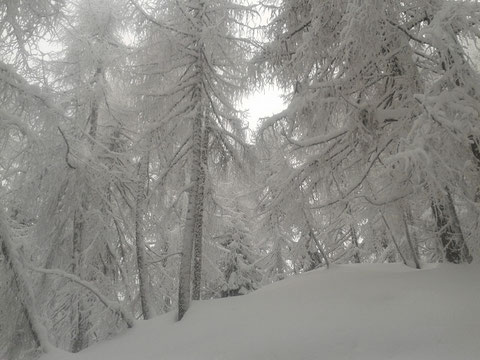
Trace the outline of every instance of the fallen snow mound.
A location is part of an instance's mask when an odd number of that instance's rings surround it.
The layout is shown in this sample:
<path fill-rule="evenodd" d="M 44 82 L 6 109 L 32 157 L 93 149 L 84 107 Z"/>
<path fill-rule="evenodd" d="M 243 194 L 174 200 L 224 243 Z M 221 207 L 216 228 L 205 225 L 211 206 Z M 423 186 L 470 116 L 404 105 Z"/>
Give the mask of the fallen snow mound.
<path fill-rule="evenodd" d="M 279 282 L 246 296 L 224 299 L 196 302 L 181 322 L 175 323 L 173 314 L 168 314 L 149 321 L 139 321 L 134 328 L 111 340 L 93 346 L 75 355 L 61 352 L 45 355 L 41 360 L 280 360 L 354 360 L 480 360 L 480 265 L 442 265 L 422 270 L 416 270 L 397 264 L 363 264 L 335 266 L 328 270 L 318 270 Z"/>

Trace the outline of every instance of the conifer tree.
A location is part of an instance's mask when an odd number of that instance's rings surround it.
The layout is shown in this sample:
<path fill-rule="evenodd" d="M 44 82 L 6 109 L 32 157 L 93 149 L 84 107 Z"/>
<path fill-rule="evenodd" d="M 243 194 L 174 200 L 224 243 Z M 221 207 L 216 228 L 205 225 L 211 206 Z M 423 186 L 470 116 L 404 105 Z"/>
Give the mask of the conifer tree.
<path fill-rule="evenodd" d="M 260 135 L 270 147 L 274 140 L 283 151 L 275 153 L 277 157 L 286 157 L 286 166 L 284 175 L 272 177 L 267 190 L 271 193 L 268 207 L 285 209 L 298 192 L 304 194 L 306 209 L 315 212 L 314 221 L 329 232 L 335 228 L 352 234 L 349 216 L 373 226 L 375 218 L 363 219 L 344 209 L 377 209 L 382 213 L 384 206 L 393 204 L 404 209 L 417 207 L 419 197 L 425 203 L 432 203 L 431 209 L 422 206 L 422 212 L 430 212 L 435 219 L 437 236 L 447 262 L 464 262 L 472 258 L 464 234 L 455 204 L 471 192 L 458 165 L 473 160 L 471 145 L 476 127 L 471 113 L 477 104 L 476 74 L 461 43 L 474 38 L 475 28 L 478 24 L 478 4 L 469 2 L 432 1 L 422 0 L 404 2 L 386 1 L 361 2 L 353 1 L 280 1 L 269 28 L 271 40 L 254 60 L 260 74 L 268 74 L 290 92 L 288 109 L 264 122 Z M 322 222 L 322 212 L 328 217 L 338 211 L 338 217 Z M 400 238 L 407 241 L 405 232 Z"/>

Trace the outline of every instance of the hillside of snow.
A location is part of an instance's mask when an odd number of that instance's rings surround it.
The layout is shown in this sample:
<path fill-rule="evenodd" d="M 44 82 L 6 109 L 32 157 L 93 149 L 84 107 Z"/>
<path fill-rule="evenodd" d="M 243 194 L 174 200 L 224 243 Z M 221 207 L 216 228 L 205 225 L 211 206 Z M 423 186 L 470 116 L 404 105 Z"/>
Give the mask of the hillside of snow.
<path fill-rule="evenodd" d="M 363 264 L 335 266 L 328 270 L 319 270 L 281 281 L 249 295 L 224 299 L 196 302 L 181 322 L 175 322 L 173 312 L 150 321 L 138 321 L 135 327 L 111 340 L 93 346 L 77 354 L 58 352 L 43 356 L 41 360 L 285 360 L 348 360 L 476 360 L 480 359 L 480 267 L 476 265 L 440 265 L 422 270 L 417 270 L 396 264 Z"/>

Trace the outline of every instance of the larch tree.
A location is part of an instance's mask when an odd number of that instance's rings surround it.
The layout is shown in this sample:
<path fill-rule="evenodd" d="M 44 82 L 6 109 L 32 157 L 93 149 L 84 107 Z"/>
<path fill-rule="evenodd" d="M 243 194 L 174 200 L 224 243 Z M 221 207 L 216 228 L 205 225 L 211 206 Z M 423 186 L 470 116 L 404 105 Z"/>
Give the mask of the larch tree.
<path fill-rule="evenodd" d="M 156 313 L 167 311 L 174 305 L 177 294 L 178 245 L 181 237 L 180 225 L 182 221 L 187 173 L 185 169 L 190 147 L 188 140 L 184 135 L 189 129 L 180 121 L 174 121 L 174 117 L 165 119 L 162 115 L 171 110 L 171 96 L 172 84 L 176 78 L 176 64 L 170 64 L 171 38 L 162 21 L 167 11 L 163 2 L 151 2 L 148 7 L 135 1 L 130 1 L 133 21 L 137 30 L 134 34 L 136 46 L 129 57 L 130 89 L 136 111 L 134 151 L 138 156 L 137 171 L 135 209 L 135 241 L 141 311 L 144 319 L 149 319 Z"/>
<path fill-rule="evenodd" d="M 139 3 L 133 2 L 135 7 L 161 31 L 166 41 L 166 50 L 169 55 L 156 71 L 164 73 L 168 85 L 156 96 L 165 100 L 164 114 L 158 120 L 160 124 L 174 124 L 169 127 L 177 130 L 170 135 L 181 144 L 187 143 L 189 160 L 186 208 L 183 230 L 182 251 L 179 278 L 178 317 L 179 321 L 189 308 L 191 299 L 199 299 L 201 290 L 202 254 L 204 223 L 204 210 L 209 174 L 209 164 L 219 164 L 232 161 L 241 167 L 242 161 L 242 154 L 246 149 L 244 137 L 244 125 L 240 114 L 235 105 L 235 97 L 243 91 L 242 83 L 244 79 L 245 67 L 242 61 L 248 55 L 251 45 L 249 39 L 243 38 L 244 30 L 241 24 L 250 8 L 238 2 L 223 0 L 186 0 L 161 3 L 162 12 L 155 16 L 155 12 L 141 7 Z"/>
<path fill-rule="evenodd" d="M 36 166 L 33 160 L 37 151 L 41 150 L 43 145 L 40 134 L 48 129 L 48 120 L 57 116 L 60 111 L 52 104 L 50 91 L 42 86 L 42 76 L 38 74 L 34 55 L 39 53 L 39 40 L 52 33 L 64 2 L 46 0 L 33 3 L 25 1 L 4 1 L 0 6 L 0 100 L 2 104 L 0 111 L 0 128 L 1 150 L 0 154 L 2 185 L 1 191 L 2 209 L 0 216 L 0 301 L 2 309 L 0 313 L 0 354 L 12 358 L 48 351 L 51 347 L 49 336 L 39 309 L 32 277 L 25 263 L 25 259 L 33 253 L 31 246 L 32 225 L 35 221 L 35 211 L 36 199 L 28 198 L 28 204 L 22 201 L 27 199 L 20 184 L 25 184 L 28 189 L 33 189 L 34 185 L 30 180 L 30 165 Z"/>
<path fill-rule="evenodd" d="M 464 182 L 462 164 L 474 160 L 476 139 L 476 74 L 462 45 L 475 37 L 478 20 L 478 4 L 470 2 L 438 1 L 323 1 L 294 0 L 275 2 L 274 17 L 269 27 L 270 41 L 254 60 L 260 76 L 267 74 L 290 92 L 288 109 L 263 122 L 260 136 L 269 147 L 274 143 L 284 150 L 275 152 L 279 163 L 284 161 L 283 175 L 271 174 L 268 184 L 266 201 L 269 211 L 288 211 L 288 219 L 299 210 L 288 206 L 293 198 L 303 197 L 305 210 L 312 212 L 317 226 L 327 235 L 333 232 L 349 234 L 349 242 L 341 235 L 333 246 L 337 249 L 349 243 L 357 248 L 359 239 L 354 228 L 361 223 L 363 228 L 374 226 L 388 227 L 389 220 L 383 221 L 385 207 L 394 207 L 407 215 L 412 207 L 433 216 L 442 254 L 440 259 L 457 263 L 471 260 L 471 255 L 464 235 L 455 202 L 468 202 L 469 185 Z M 389 235 L 398 253 L 411 235 L 407 224 L 400 233 Z M 356 209 L 367 209 L 374 217 L 366 218 L 351 212 Z M 358 262 L 358 252 L 351 252 L 350 256 L 341 260 Z M 419 198 L 432 207 L 417 207 Z M 409 253 L 413 256 L 415 248 L 410 240 Z M 296 229 L 302 227 L 298 223 L 292 226 Z"/>
<path fill-rule="evenodd" d="M 106 1 L 85 0 L 69 4 L 61 30 L 64 50 L 47 64 L 53 78 L 52 86 L 56 92 L 55 100 L 64 107 L 64 113 L 55 129 L 55 149 L 45 155 L 57 160 L 49 163 L 44 158 L 45 174 L 39 174 L 41 182 L 45 184 L 44 200 L 39 210 L 37 230 L 37 246 L 43 249 L 41 258 L 37 259 L 42 277 L 41 296 L 44 300 L 45 310 L 52 320 L 53 325 L 51 331 L 55 336 L 57 346 L 78 352 L 97 339 L 103 338 L 131 321 L 125 319 L 126 311 L 116 311 L 121 297 L 126 298 L 122 283 L 127 281 L 124 268 L 126 229 L 129 225 L 124 216 L 124 209 L 129 207 L 130 175 L 129 161 L 124 152 L 125 142 L 125 113 L 112 89 L 112 83 L 122 84 L 114 77 L 116 66 L 122 55 L 113 3 Z"/>
<path fill-rule="evenodd" d="M 184 43 L 191 54 L 190 68 L 180 82 L 188 86 L 189 116 L 191 127 L 191 187 L 188 194 L 188 204 L 183 237 L 182 256 L 179 279 L 178 317 L 180 321 L 190 306 L 190 298 L 200 299 L 202 253 L 203 213 L 208 160 L 209 156 L 213 156 L 214 161 L 224 162 L 230 160 L 241 166 L 241 150 L 246 151 L 243 132 L 243 123 L 233 102 L 234 96 L 242 91 L 241 83 L 244 72 L 241 62 L 250 46 L 247 40 L 241 38 L 243 29 L 238 26 L 248 8 L 231 1 L 214 1 L 192 0 L 178 6 L 183 18 L 181 24 L 188 25 L 184 29 L 186 43 Z M 189 291 L 192 286 L 192 295 Z"/>

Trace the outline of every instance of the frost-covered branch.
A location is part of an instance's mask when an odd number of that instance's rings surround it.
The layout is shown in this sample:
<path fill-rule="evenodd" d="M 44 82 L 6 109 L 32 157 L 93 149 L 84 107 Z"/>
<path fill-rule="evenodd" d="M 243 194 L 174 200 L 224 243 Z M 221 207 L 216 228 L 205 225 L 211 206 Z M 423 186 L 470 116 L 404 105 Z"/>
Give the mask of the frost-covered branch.
<path fill-rule="evenodd" d="M 94 295 L 109 309 L 113 312 L 119 315 L 129 328 L 132 328 L 134 325 L 134 321 L 133 319 L 118 302 L 112 301 L 102 294 L 100 290 L 95 287 L 94 285 L 87 281 L 83 280 L 77 276 L 71 274 L 59 269 L 43 269 L 28 265 L 27 265 L 29 269 L 36 272 L 45 274 L 58 276 L 69 280 L 81 286 L 89 291 Z"/>
<path fill-rule="evenodd" d="M 47 330 L 41 321 L 39 316 L 34 292 L 24 268 L 24 263 L 13 242 L 12 235 L 9 224 L 6 221 L 3 209 L 0 212 L 0 250 L 6 260 L 7 270 L 10 270 L 17 286 L 18 296 L 19 300 L 22 305 L 22 311 L 24 311 L 32 334 L 36 344 L 42 351 L 46 353 L 52 350 L 53 346 L 49 343 Z"/>

